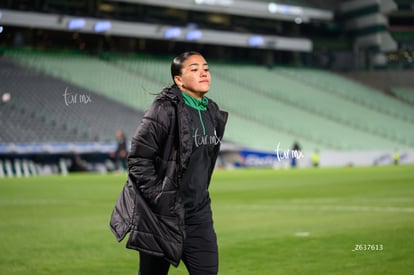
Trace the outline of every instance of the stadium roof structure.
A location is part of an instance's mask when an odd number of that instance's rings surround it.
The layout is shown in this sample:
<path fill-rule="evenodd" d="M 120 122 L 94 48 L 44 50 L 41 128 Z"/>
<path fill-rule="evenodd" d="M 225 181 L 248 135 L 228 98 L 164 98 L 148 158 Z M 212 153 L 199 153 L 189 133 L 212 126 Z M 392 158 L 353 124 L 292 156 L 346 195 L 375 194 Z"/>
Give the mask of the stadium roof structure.
<path fill-rule="evenodd" d="M 273 35 L 260 35 L 253 33 L 238 33 L 234 32 L 209 29 L 202 29 L 162 24 L 120 21 L 121 20 L 109 20 L 90 17 L 82 17 L 67 15 L 10 10 L 0 10 L 1 15 L 0 24 L 7 26 L 14 26 L 54 30 L 118 36 L 180 41 L 185 42 L 196 42 L 206 44 L 241 47 L 252 47 L 266 49 L 306 52 L 312 51 L 313 44 L 310 39 L 299 37 L 288 37 Z"/>
<path fill-rule="evenodd" d="M 261 18 L 269 18 L 281 20 L 296 21 L 300 18 L 302 22 L 308 22 L 313 19 L 329 21 L 333 19 L 333 11 L 321 9 L 309 6 L 303 6 L 299 4 L 303 1 L 288 1 L 288 4 L 283 1 L 266 1 L 232 0 L 178 0 L 174 1 L 164 0 L 106 0 L 109 2 L 124 2 L 157 6 L 168 7 L 205 12 L 217 12 L 235 15 L 240 15 Z"/>

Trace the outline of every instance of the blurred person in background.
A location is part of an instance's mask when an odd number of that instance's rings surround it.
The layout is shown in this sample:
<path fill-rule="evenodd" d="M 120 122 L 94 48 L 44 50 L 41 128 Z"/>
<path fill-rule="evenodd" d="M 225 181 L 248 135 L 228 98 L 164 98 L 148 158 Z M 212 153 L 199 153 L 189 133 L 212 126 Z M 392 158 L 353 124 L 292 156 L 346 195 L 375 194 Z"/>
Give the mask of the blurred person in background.
<path fill-rule="evenodd" d="M 319 151 L 317 148 L 313 153 L 311 157 L 312 165 L 312 166 L 316 168 L 319 167 L 320 157 Z"/>
<path fill-rule="evenodd" d="M 127 144 L 126 137 L 123 131 L 121 130 L 117 130 L 115 134 L 116 138 L 116 150 L 110 156 L 114 158 L 115 166 L 115 170 L 118 171 L 123 171 L 128 168 L 127 167 Z"/>
<path fill-rule="evenodd" d="M 291 153 L 291 167 L 294 168 L 297 166 L 297 154 L 296 156 L 295 152 L 297 153 L 301 151 L 301 147 L 299 143 L 296 141 L 295 141 L 292 146 Z"/>
<path fill-rule="evenodd" d="M 400 154 L 398 150 L 395 150 L 392 157 L 393 159 L 394 166 L 395 165 L 399 165 L 400 159 Z"/>
<path fill-rule="evenodd" d="M 134 207 L 128 208 L 135 213 L 125 213 L 125 201 L 119 198 L 112 216 L 111 225 L 113 231 L 119 240 L 125 236 L 127 230 L 132 230 L 126 247 L 139 250 L 139 275 L 161 275 L 168 274 L 170 264 L 177 266 L 182 259 L 190 275 L 214 275 L 218 273 L 218 248 L 216 234 L 214 230 L 210 196 L 208 189 L 217 158 L 227 119 L 228 113 L 220 110 L 217 104 L 205 95 L 209 90 L 211 78 L 207 62 L 201 54 L 196 52 L 185 52 L 174 58 L 171 67 L 171 74 L 174 84 L 162 90 L 144 116 L 132 140 L 130 152 L 128 156 L 129 181 L 136 191 Z M 120 217 L 130 217 L 138 223 L 129 228 Z"/>

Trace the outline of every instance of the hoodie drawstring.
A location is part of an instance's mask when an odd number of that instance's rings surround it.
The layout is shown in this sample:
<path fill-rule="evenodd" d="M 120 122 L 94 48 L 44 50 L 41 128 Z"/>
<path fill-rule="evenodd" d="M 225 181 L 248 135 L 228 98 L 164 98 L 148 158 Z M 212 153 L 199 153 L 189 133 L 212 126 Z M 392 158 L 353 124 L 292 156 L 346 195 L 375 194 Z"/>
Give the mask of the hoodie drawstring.
<path fill-rule="evenodd" d="M 199 117 L 201 125 L 203 129 L 203 135 L 207 134 L 206 133 L 206 132 L 202 117 L 201 112 L 207 110 L 208 100 L 206 97 L 202 97 L 201 101 L 197 99 L 184 92 L 182 92 L 183 97 L 186 105 L 195 109 L 198 110 Z"/>

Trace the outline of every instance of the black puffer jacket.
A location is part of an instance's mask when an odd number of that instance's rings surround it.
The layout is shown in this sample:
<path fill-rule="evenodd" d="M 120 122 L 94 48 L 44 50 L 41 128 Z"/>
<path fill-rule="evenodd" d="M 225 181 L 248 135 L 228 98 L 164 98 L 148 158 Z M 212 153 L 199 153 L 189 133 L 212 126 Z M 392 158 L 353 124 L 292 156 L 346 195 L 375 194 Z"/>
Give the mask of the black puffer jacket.
<path fill-rule="evenodd" d="M 163 90 L 157 97 L 154 102 L 144 116 L 132 141 L 131 151 L 128 157 L 129 175 L 128 180 L 116 204 L 111 217 L 111 229 L 120 242 L 128 232 L 131 232 L 126 247 L 162 257 L 177 267 L 181 257 L 183 242 L 185 238 L 184 219 L 184 208 L 178 191 L 182 176 L 186 169 L 192 152 L 193 140 L 191 128 L 191 117 L 189 111 L 185 108 L 181 91 L 175 86 Z M 207 108 L 211 115 L 218 136 L 221 140 L 223 136 L 228 113 L 219 110 L 218 106 L 210 99 Z M 210 178 L 214 168 L 219 149 L 216 145 L 209 173 Z"/>

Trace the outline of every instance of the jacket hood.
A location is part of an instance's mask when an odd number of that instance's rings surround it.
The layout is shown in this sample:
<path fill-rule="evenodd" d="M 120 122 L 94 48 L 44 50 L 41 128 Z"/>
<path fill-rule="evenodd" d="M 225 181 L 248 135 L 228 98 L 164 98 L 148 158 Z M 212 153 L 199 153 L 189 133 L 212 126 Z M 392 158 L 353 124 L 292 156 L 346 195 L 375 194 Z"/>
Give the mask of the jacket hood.
<path fill-rule="evenodd" d="M 179 89 L 177 85 L 173 84 L 173 85 L 169 87 L 165 87 L 158 96 L 159 99 L 169 99 L 174 102 L 176 103 L 183 100 L 183 98 L 181 94 L 181 90 Z"/>

